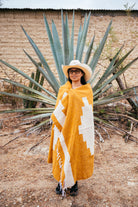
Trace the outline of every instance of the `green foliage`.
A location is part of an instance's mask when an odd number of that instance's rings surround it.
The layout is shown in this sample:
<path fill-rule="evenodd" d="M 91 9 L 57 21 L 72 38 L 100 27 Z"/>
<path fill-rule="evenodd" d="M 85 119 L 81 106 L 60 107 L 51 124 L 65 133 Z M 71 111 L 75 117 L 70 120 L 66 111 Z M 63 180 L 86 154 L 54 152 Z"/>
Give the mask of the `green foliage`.
<path fill-rule="evenodd" d="M 100 109 L 99 114 L 101 114 L 105 113 L 105 109 Z"/>
<path fill-rule="evenodd" d="M 134 9 L 136 3 L 135 3 L 130 6 L 128 3 L 128 1 L 125 5 L 124 3 L 125 10 L 128 12 L 129 12 Z"/>
<path fill-rule="evenodd" d="M 16 98 L 13 96 L 14 97 L 10 97 L 5 94 L 0 94 L 0 103 L 3 104 L 8 104 L 13 106 L 14 107 L 19 107 L 23 104 L 22 103 L 21 99 Z M 9 93 L 16 93 L 18 89 L 17 87 L 11 84 L 6 84 L 6 82 L 4 82 L 3 84 L 3 88 L 2 86 L 4 92 Z"/>
<path fill-rule="evenodd" d="M 38 69 L 37 67 L 36 70 L 35 75 L 32 71 L 31 78 L 33 79 L 42 86 L 43 86 L 44 81 L 44 77 L 43 76 Z M 37 104 L 37 103 L 38 102 L 34 101 L 23 99 L 23 102 L 24 108 L 35 108 Z M 41 92 L 42 90 L 41 88 L 30 81 L 29 85 L 30 86 L 28 87 Z M 34 93 L 30 91 L 26 90 L 28 89 L 23 89 L 23 93 L 27 95 L 34 95 Z M 40 66 L 41 66 L 41 63 L 37 64 Z"/>
<path fill-rule="evenodd" d="M 121 112 L 120 108 L 117 106 L 116 105 L 115 110 L 118 114 L 119 113 Z"/>

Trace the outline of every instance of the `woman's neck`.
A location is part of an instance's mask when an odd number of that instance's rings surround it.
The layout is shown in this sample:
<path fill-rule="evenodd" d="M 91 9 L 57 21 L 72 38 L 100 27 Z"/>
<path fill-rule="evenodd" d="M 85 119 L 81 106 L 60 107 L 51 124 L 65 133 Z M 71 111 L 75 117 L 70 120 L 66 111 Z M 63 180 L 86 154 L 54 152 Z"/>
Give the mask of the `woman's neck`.
<path fill-rule="evenodd" d="M 74 89 L 80 87 L 82 85 L 80 81 L 78 82 L 79 81 L 75 82 L 72 81 L 72 88 Z"/>

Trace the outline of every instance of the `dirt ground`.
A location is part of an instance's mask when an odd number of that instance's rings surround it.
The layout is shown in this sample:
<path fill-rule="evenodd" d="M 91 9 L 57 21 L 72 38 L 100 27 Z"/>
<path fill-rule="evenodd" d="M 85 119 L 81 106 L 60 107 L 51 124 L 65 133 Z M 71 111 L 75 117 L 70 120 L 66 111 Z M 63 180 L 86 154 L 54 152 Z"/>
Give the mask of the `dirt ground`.
<path fill-rule="evenodd" d="M 47 163 L 47 158 L 50 139 L 50 130 L 46 130 L 38 135 L 34 134 L 27 137 L 23 136 L 1 149 L 0 162 L 0 207 L 44 207 L 134 207 L 138 206 L 138 181 L 137 144 L 129 140 L 126 144 L 122 137 L 114 132 L 113 131 L 110 139 L 105 139 L 105 143 L 95 143 L 95 153 L 94 172 L 92 177 L 87 180 L 78 181 L 79 189 L 78 196 L 74 197 L 67 195 L 64 199 L 55 193 L 55 189 L 57 185 L 57 181 L 52 177 L 52 165 Z M 7 115 L 7 120 L 0 124 L 0 146 L 2 146 L 10 140 L 20 134 L 21 129 L 17 127 L 13 128 L 14 119 L 10 120 Z M 44 141 L 30 151 L 29 150 L 30 148 L 44 137 Z M 138 130 L 134 129 L 133 134 L 138 137 Z M 3 119 L 3 115 L 0 115 L 0 120 Z"/>

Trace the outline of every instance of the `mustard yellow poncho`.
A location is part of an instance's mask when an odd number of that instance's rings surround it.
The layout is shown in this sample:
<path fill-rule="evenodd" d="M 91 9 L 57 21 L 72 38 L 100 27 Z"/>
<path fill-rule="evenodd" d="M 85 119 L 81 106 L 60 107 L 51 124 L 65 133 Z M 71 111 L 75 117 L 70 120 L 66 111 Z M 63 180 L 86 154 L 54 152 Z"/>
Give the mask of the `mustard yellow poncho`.
<path fill-rule="evenodd" d="M 92 90 L 90 84 L 83 85 L 73 90 L 71 84 L 68 80 L 65 85 L 61 86 L 58 94 L 56 106 L 51 118 L 53 122 L 52 129 L 50 145 L 49 153 L 48 158 L 48 163 L 53 163 L 53 175 L 56 180 L 62 184 L 63 189 L 73 186 L 77 180 L 86 179 L 90 177 L 93 173 L 94 155 L 94 133 L 93 110 L 93 95 Z"/>

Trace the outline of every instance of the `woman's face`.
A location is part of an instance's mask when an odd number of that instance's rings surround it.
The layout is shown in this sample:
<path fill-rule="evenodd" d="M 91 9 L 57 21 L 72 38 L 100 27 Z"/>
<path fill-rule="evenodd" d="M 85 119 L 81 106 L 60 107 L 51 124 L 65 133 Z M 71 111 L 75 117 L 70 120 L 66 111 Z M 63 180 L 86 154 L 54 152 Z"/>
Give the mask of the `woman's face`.
<path fill-rule="evenodd" d="M 69 75 L 70 79 L 74 82 L 78 82 L 79 81 L 80 82 L 82 75 L 83 77 L 83 72 L 79 69 L 75 68 L 71 68 L 70 70 L 69 68 Z"/>

